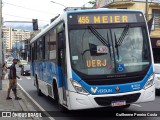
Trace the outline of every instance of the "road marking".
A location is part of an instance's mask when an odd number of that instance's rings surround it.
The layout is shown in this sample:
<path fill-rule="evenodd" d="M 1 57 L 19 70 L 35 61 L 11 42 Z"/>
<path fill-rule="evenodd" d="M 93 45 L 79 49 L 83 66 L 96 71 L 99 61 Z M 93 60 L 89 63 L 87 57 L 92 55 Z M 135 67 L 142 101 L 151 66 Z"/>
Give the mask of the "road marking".
<path fill-rule="evenodd" d="M 54 118 L 49 115 L 50 114 L 46 112 L 35 100 L 25 91 L 19 83 L 17 83 L 20 88 L 27 96 L 41 111 L 45 111 L 44 113 L 47 117 L 48 116 L 49 119 L 52 120 L 56 120 Z"/>
<path fill-rule="evenodd" d="M 27 79 L 31 79 L 31 77 L 26 77 Z"/>
<path fill-rule="evenodd" d="M 143 107 L 141 105 L 137 104 L 130 104 L 137 107 Z"/>

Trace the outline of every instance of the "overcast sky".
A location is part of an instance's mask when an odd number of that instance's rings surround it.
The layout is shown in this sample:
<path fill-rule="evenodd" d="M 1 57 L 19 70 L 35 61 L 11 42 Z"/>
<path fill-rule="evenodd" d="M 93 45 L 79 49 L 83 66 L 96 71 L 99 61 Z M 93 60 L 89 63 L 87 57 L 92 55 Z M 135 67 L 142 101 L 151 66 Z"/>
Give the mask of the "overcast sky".
<path fill-rule="evenodd" d="M 51 18 L 52 18 L 61 13 L 63 13 L 62 12 L 64 8 L 63 6 L 50 2 L 51 0 L 2 0 L 2 13 L 4 24 L 8 26 L 9 24 L 10 23 L 5 23 L 5 21 L 30 21 L 33 19 L 38 19 L 39 24 L 41 27 L 49 23 Z M 52 0 L 53 1 L 62 4 L 67 7 L 81 7 L 89 1 L 92 1 L 90 0 Z M 24 24 L 29 26 L 32 24 Z M 17 25 L 16 23 L 15 25 Z"/>

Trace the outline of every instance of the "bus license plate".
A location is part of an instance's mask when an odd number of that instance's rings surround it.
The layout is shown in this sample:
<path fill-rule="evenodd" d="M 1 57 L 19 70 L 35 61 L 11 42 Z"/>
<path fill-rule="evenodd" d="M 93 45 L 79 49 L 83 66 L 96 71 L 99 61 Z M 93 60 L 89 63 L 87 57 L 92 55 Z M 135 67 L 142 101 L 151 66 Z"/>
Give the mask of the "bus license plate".
<path fill-rule="evenodd" d="M 123 101 L 113 101 L 111 104 L 112 107 L 118 106 L 122 106 L 126 105 L 126 101 L 125 100 Z"/>

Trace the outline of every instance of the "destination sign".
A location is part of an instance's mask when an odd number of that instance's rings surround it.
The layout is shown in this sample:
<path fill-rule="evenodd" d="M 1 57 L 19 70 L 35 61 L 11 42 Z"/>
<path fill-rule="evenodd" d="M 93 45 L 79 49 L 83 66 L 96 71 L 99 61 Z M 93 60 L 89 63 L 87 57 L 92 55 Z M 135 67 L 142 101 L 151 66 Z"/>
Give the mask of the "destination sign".
<path fill-rule="evenodd" d="M 113 14 L 115 15 L 111 14 L 106 14 L 108 15 L 104 14 L 96 14 L 94 15 L 79 15 L 77 16 L 78 24 L 98 24 L 113 23 L 124 23 L 133 22 L 137 22 L 137 20 L 135 14 L 133 15 L 127 14 L 123 15 L 125 14 L 121 15 L 123 14 Z"/>
<path fill-rule="evenodd" d="M 140 13 L 112 13 L 114 14 L 108 13 L 99 13 L 91 14 L 87 13 L 89 14 L 80 14 L 74 15 L 76 14 L 69 15 L 69 24 L 100 24 L 115 23 L 129 23 L 144 22 L 144 18 L 142 14 Z"/>

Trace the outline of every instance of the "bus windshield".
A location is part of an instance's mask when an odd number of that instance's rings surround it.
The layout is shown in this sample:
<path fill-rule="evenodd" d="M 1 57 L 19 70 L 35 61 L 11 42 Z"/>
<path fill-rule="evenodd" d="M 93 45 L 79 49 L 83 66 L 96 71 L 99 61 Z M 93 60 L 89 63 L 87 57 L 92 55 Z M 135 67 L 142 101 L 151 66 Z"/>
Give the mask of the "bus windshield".
<path fill-rule="evenodd" d="M 70 40 L 71 62 L 73 69 L 87 75 L 106 75 L 108 74 L 127 73 L 143 71 L 150 63 L 150 55 L 148 39 L 147 34 L 145 27 L 135 26 L 130 27 L 126 25 L 128 27 L 113 28 L 109 28 L 105 29 L 104 27 L 100 28 L 95 28 L 92 26 L 86 27 L 88 28 L 78 29 L 74 29 L 70 30 L 69 35 Z"/>

